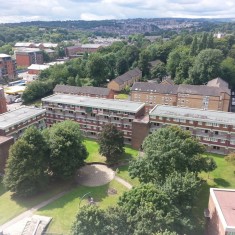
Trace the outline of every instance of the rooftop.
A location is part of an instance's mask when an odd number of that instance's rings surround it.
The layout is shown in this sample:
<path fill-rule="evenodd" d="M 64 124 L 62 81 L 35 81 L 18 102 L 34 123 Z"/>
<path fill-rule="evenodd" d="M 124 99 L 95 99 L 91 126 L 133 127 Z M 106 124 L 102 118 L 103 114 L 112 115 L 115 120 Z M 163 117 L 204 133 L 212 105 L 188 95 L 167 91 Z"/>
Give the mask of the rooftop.
<path fill-rule="evenodd" d="M 6 129 L 10 127 L 25 121 L 31 118 L 41 114 L 45 113 L 46 110 L 44 109 L 29 107 L 20 107 L 20 108 L 0 115 L 0 129 Z"/>
<path fill-rule="evenodd" d="M 32 64 L 27 68 L 30 70 L 44 70 L 50 67 L 49 65 L 44 65 L 36 64 Z"/>
<path fill-rule="evenodd" d="M 62 85 L 56 85 L 53 91 L 55 92 L 53 93 L 59 93 L 76 94 L 78 95 L 82 93 L 84 94 L 97 95 L 107 96 L 108 94 L 109 96 L 110 90 L 111 89 L 99 87 L 86 86 L 80 87 L 76 86 Z"/>
<path fill-rule="evenodd" d="M 214 202 L 218 213 L 224 227 L 228 232 L 228 229 L 233 229 L 233 233 L 235 230 L 235 189 L 225 189 L 211 188 L 210 190 L 210 194 L 213 199 Z"/>
<path fill-rule="evenodd" d="M 214 122 L 229 125 L 235 125 L 235 113 L 230 112 L 226 112 L 209 110 L 204 110 L 192 108 L 163 105 L 157 105 L 150 111 L 149 115 L 152 116 L 160 116 L 176 118 L 180 118 L 184 119 L 191 120 L 206 122 Z"/>
<path fill-rule="evenodd" d="M 11 57 L 11 56 L 6 54 L 0 53 L 0 58 Z"/>
<path fill-rule="evenodd" d="M 13 139 L 13 137 L 4 136 L 0 136 L 0 144 L 4 144 L 2 143 L 8 142 L 8 141 Z"/>
<path fill-rule="evenodd" d="M 141 102 L 136 102 L 124 100 L 119 100 L 100 98 L 95 98 L 83 96 L 68 95 L 62 94 L 56 94 L 42 99 L 42 101 L 50 102 L 53 103 L 57 103 L 73 105 L 96 108 L 104 109 L 121 111 L 126 112 L 134 112 L 134 113 L 140 110 L 145 104 Z"/>
<path fill-rule="evenodd" d="M 98 49 L 99 47 L 103 47 L 102 46 L 101 44 L 83 44 L 82 43 L 81 48 L 85 48 Z"/>
<path fill-rule="evenodd" d="M 123 84 L 125 82 L 130 80 L 134 77 L 142 75 L 142 73 L 140 69 L 138 68 L 134 68 L 136 69 L 130 70 L 127 72 L 119 76 L 112 81 L 114 81 L 118 83 L 119 84 Z"/>

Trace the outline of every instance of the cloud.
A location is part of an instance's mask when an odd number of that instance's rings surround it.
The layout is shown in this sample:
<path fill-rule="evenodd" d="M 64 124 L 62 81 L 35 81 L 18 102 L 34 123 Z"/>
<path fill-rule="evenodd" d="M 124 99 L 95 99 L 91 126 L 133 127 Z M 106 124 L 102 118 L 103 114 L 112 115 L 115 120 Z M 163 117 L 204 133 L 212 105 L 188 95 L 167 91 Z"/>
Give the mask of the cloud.
<path fill-rule="evenodd" d="M 142 18 L 169 17 L 190 17 L 194 18 L 209 17 L 211 18 L 228 17 L 234 18 L 235 6 L 235 0 L 143 0 L 74 0 L 42 0 L 38 1 L 34 0 L 17 0 L 5 1 L 1 0 L 0 22 L 15 22 L 37 20 L 80 20 L 78 19 L 87 20 L 116 19 L 144 17 Z"/>

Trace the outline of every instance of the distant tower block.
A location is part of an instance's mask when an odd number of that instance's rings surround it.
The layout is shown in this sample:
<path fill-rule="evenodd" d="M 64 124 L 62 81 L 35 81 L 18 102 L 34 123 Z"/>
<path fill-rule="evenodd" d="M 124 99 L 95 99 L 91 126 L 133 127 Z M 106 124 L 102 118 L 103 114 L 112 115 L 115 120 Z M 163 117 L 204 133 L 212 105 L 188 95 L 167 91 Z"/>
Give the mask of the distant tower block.
<path fill-rule="evenodd" d="M 5 100 L 4 89 L 2 88 L 0 88 L 0 114 L 6 112 L 7 112 L 6 99 Z"/>

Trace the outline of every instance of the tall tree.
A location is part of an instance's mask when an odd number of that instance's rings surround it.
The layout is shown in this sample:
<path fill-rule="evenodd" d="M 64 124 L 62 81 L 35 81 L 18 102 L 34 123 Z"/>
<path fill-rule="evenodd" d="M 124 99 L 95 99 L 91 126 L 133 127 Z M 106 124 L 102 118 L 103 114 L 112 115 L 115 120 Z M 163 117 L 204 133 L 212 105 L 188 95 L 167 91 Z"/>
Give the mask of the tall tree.
<path fill-rule="evenodd" d="M 98 138 L 99 144 L 99 153 L 106 157 L 107 158 L 107 162 L 112 163 L 118 160 L 116 159 L 121 156 L 124 152 L 124 141 L 123 132 L 117 129 L 116 126 L 110 123 L 109 123 L 104 126 L 100 134 L 99 135 L 99 140 Z"/>
<path fill-rule="evenodd" d="M 50 164 L 50 169 L 53 174 L 53 176 L 58 178 L 63 179 L 71 178 L 74 174 L 76 170 L 80 167 L 84 165 L 84 161 L 88 155 L 85 145 L 83 143 L 83 137 L 80 130 L 79 124 L 73 121 L 67 120 L 66 121 L 59 123 L 54 124 L 51 128 L 45 130 L 44 133 L 46 139 L 49 146 L 50 152 L 49 160 Z"/>
<path fill-rule="evenodd" d="M 217 49 L 205 49 L 207 50 L 202 50 L 197 56 L 195 60 L 192 68 L 190 72 L 190 77 L 192 80 L 194 85 L 195 84 L 203 84 L 214 78 L 221 75 L 220 65 L 223 59 L 223 55 L 221 51 Z"/>
<path fill-rule="evenodd" d="M 150 56 L 148 51 L 145 50 L 141 52 L 140 55 L 139 62 L 138 60 L 138 65 L 140 69 L 142 72 L 143 76 L 148 76 L 150 71 L 150 66 L 149 62 L 150 60 Z"/>
<path fill-rule="evenodd" d="M 7 189 L 19 196 L 30 196 L 44 190 L 47 185 L 48 179 L 47 171 L 48 167 L 48 146 L 40 131 L 35 128 L 37 127 L 31 127 L 26 130 L 21 138 L 15 142 L 11 148 L 9 157 L 7 161 L 7 165 L 5 170 L 4 183 Z"/>
<path fill-rule="evenodd" d="M 193 39 L 193 41 L 190 48 L 190 56 L 196 56 L 197 52 L 198 44 L 197 40 L 197 36 L 195 35 Z"/>
<path fill-rule="evenodd" d="M 128 63 L 126 59 L 124 58 L 119 58 L 117 61 L 116 67 L 118 75 L 121 75 L 128 71 Z"/>
<path fill-rule="evenodd" d="M 192 172 L 198 173 L 206 169 L 207 165 L 205 158 L 201 154 L 205 152 L 205 148 L 196 138 L 192 137 L 190 132 L 182 130 L 178 127 L 172 126 L 167 126 L 169 127 L 159 129 L 145 139 L 143 146 L 145 156 L 132 161 L 129 167 L 129 171 L 132 178 L 137 177 L 142 182 L 150 182 L 157 183 L 164 182 L 169 175 L 174 171 L 180 172 L 182 173 L 187 171 Z"/>

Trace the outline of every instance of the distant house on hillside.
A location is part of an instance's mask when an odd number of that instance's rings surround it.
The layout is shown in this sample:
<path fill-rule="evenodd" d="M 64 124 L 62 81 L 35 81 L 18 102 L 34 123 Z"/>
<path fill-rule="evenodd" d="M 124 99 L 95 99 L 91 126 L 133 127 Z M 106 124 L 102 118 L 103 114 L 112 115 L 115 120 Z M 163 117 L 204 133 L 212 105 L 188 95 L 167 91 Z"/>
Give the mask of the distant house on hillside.
<path fill-rule="evenodd" d="M 126 87 L 128 86 L 132 86 L 135 82 L 139 81 L 142 77 L 142 71 L 138 68 L 136 68 L 127 72 L 122 75 L 121 75 L 114 79 L 110 82 L 108 84 L 108 88 L 115 91 L 120 91 Z"/>
<path fill-rule="evenodd" d="M 56 86 L 53 91 L 55 95 L 56 94 L 68 94 L 84 96 L 96 97 L 103 98 L 113 99 L 114 97 L 114 92 L 111 90 L 107 88 L 98 87 L 86 86 L 80 87 L 76 86 L 62 85 L 56 85 Z"/>

